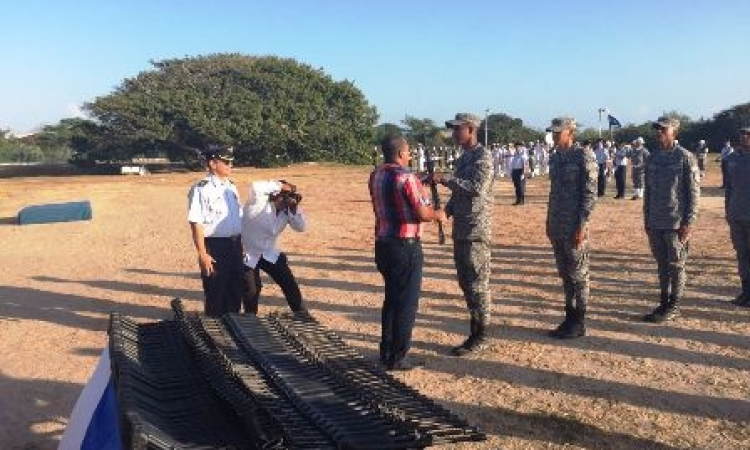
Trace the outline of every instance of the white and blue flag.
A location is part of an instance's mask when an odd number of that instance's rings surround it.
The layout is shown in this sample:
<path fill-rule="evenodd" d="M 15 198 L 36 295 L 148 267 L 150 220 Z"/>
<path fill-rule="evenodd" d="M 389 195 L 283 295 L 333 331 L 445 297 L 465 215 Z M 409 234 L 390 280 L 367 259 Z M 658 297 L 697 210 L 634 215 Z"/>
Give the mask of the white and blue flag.
<path fill-rule="evenodd" d="M 118 404 L 111 374 L 111 366 L 109 352 L 109 348 L 105 347 L 94 372 L 78 399 L 75 405 L 69 421 L 57 450 L 122 450 L 118 411 Z"/>

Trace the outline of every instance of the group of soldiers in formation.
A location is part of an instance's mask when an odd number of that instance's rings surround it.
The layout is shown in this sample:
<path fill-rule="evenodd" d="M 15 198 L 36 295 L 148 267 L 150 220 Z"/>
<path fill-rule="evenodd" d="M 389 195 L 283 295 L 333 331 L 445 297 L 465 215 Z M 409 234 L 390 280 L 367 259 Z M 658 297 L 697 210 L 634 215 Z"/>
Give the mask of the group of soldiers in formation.
<path fill-rule="evenodd" d="M 411 149 L 404 135 L 389 135 L 379 145 L 384 163 L 375 165 L 368 182 L 375 222 L 375 264 L 384 281 L 379 362 L 388 370 L 410 370 L 423 364 L 408 357 L 420 297 L 424 256 L 421 241 L 424 223 L 452 221 L 453 257 L 457 279 L 469 313 L 469 336 L 450 353 L 458 357 L 486 348 L 492 301 L 490 286 L 494 180 L 504 174 L 523 180 L 532 173 L 548 173 L 550 184 L 545 232 L 551 243 L 564 294 L 564 319 L 549 335 L 565 340 L 586 335 L 585 319 L 589 295 L 589 222 L 594 206 L 603 193 L 601 178 L 611 172 L 623 182 L 616 198 L 624 198 L 624 167 L 631 165 L 635 199 L 643 199 L 644 226 L 657 267 L 660 296 L 656 307 L 642 319 L 656 324 L 676 318 L 684 295 L 690 238 L 697 217 L 701 178 L 705 173 L 706 143 L 700 143 L 695 155 L 678 144 L 676 137 L 681 123 L 674 118 L 660 117 L 651 125 L 657 136 L 657 148 L 645 149 L 642 137 L 625 146 L 599 141 L 593 144 L 575 142 L 576 120 L 568 117 L 553 118 L 547 131 L 552 133 L 553 146 L 533 143 L 534 167 L 530 166 L 529 149 L 521 143 L 513 146 L 513 157 L 498 165 L 498 156 L 512 150 L 482 146 L 476 136 L 482 120 L 472 113 L 460 113 L 446 123 L 458 148 L 447 172 L 428 170 L 426 174 L 409 169 L 434 168 L 420 166 L 424 148 Z M 300 232 L 305 226 L 295 187 L 284 180 L 254 183 L 246 207 L 241 208 L 236 188 L 230 180 L 232 149 L 220 148 L 205 152 L 210 174 L 190 189 L 188 214 L 206 295 L 206 314 L 215 315 L 238 311 L 243 298 L 251 298 L 244 310 L 256 314 L 261 269 L 281 285 L 292 311 L 308 314 L 285 254 L 276 248 L 276 239 L 287 224 Z M 750 308 L 750 126 L 739 130 L 738 148 L 722 154 L 726 213 L 742 286 L 733 304 Z M 436 185 L 447 187 L 451 197 L 441 209 Z M 430 185 L 431 195 L 424 188 Z"/>
<path fill-rule="evenodd" d="M 491 312 L 490 270 L 493 181 L 509 171 L 512 178 L 518 170 L 523 178 L 535 172 L 529 165 L 529 148 L 524 145 L 484 147 L 476 140 L 481 118 L 471 113 L 460 113 L 446 124 L 460 150 L 452 173 L 413 174 L 409 169 L 411 156 L 419 157 L 420 151 L 412 152 L 403 136 L 389 137 L 382 144 L 384 164 L 375 168 L 369 181 L 376 219 L 376 258 L 385 282 L 384 320 L 381 341 L 381 362 L 389 368 L 406 370 L 416 365 L 406 359 L 419 296 L 422 256 L 420 240 L 422 222 L 452 220 L 453 255 L 457 276 L 469 313 L 469 337 L 450 352 L 458 357 L 485 348 Z M 677 318 L 684 296 L 690 239 L 697 217 L 701 178 L 705 175 L 705 142 L 694 153 L 680 146 L 676 138 L 681 123 L 676 119 L 662 116 L 652 123 L 657 143 L 654 149 L 646 149 L 642 137 L 627 145 L 610 144 L 603 140 L 593 143 L 575 141 L 576 120 L 566 117 L 553 119 L 547 131 L 552 133 L 553 146 L 532 144 L 539 173 L 548 172 L 550 182 L 546 234 L 551 243 L 564 294 L 564 320 L 549 333 L 553 338 L 568 339 L 586 335 L 585 319 L 589 295 L 589 219 L 597 201 L 604 193 L 607 175 L 613 172 L 618 183 L 617 198 L 624 198 L 625 167 L 630 163 L 634 190 L 633 199 L 643 199 L 643 223 L 657 268 L 660 295 L 656 307 L 642 318 L 645 322 L 660 323 Z M 750 130 L 749 126 L 739 130 L 739 148 L 723 156 L 726 217 L 736 254 L 742 290 L 732 302 L 739 306 L 750 307 Z M 430 215 L 422 209 L 430 202 L 415 180 L 447 187 L 451 195 L 445 207 Z M 497 155 L 512 153 L 513 157 L 501 162 Z"/>

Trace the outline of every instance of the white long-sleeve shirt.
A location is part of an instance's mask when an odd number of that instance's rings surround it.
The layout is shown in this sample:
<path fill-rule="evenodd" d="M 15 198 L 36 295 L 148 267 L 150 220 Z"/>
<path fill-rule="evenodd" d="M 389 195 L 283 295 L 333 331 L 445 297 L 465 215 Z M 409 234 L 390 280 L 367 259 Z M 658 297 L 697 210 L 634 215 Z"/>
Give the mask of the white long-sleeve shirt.
<path fill-rule="evenodd" d="M 275 264 L 281 252 L 277 247 L 277 238 L 288 224 L 293 230 L 300 232 L 305 230 L 306 224 L 304 214 L 300 205 L 297 206 L 296 214 L 291 214 L 288 210 L 278 213 L 273 202 L 269 200 L 269 195 L 277 193 L 281 191 L 282 184 L 277 181 L 259 181 L 251 184 L 248 200 L 243 208 L 242 227 L 242 241 L 245 254 L 244 259 L 246 265 L 251 268 L 255 268 L 261 258 L 271 263 Z"/>

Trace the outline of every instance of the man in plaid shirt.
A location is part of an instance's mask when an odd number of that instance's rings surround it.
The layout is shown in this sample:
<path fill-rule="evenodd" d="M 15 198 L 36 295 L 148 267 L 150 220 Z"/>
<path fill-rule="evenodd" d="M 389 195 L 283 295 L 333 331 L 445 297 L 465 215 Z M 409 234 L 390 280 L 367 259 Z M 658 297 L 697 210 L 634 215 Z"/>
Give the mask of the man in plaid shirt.
<path fill-rule="evenodd" d="M 438 221 L 444 222 L 446 218 L 444 211 L 433 209 L 420 181 L 407 169 L 411 155 L 408 143 L 402 135 L 388 136 L 380 143 L 384 162 L 370 174 L 369 187 L 375 218 L 375 257 L 377 268 L 383 277 L 385 285 L 385 295 L 381 317 L 380 362 L 389 370 L 410 370 L 419 365 L 405 358 L 411 346 L 411 338 L 417 311 L 422 278 L 423 254 L 421 240 L 423 222 Z"/>

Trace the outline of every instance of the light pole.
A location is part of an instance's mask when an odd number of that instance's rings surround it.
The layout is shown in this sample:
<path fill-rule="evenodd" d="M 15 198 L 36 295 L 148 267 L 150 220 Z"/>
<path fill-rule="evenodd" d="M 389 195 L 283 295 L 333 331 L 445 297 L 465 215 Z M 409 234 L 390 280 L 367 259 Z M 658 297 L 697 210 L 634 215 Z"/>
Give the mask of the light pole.
<path fill-rule="evenodd" d="M 485 140 L 484 145 L 487 146 L 489 145 L 488 140 L 488 118 L 490 110 L 488 107 L 485 111 L 485 126 L 484 135 Z"/>

